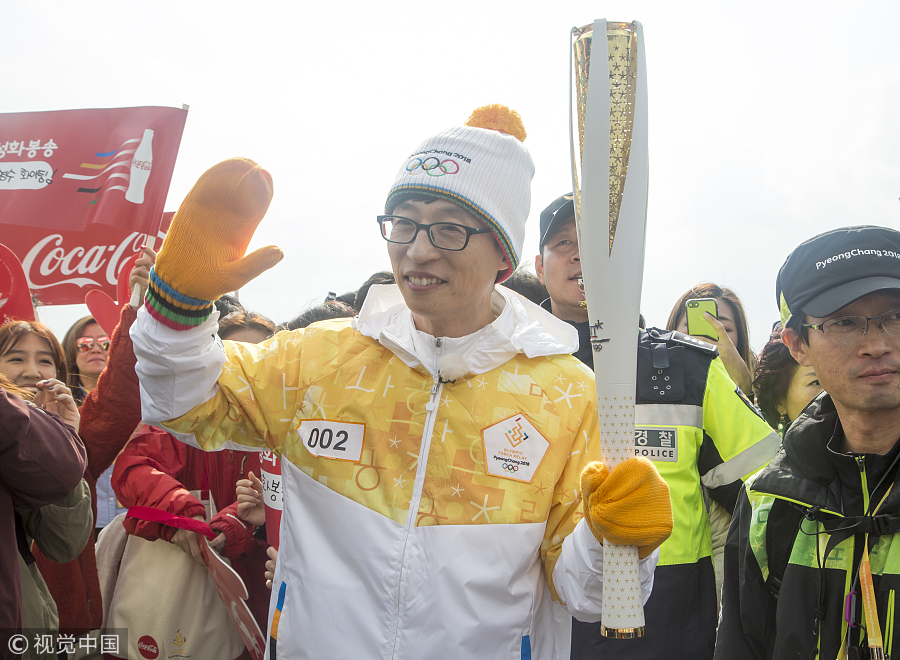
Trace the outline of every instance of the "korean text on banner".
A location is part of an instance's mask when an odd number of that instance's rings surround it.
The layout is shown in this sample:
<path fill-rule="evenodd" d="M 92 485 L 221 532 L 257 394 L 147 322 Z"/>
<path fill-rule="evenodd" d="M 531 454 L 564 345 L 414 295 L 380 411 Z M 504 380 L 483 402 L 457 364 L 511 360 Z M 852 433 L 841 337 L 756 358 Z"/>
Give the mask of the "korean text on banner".
<path fill-rule="evenodd" d="M 5 242 L 22 262 L 30 288 L 43 304 L 82 303 L 88 290 L 101 289 L 114 297 L 119 267 L 140 248 L 148 233 L 156 236 L 160 228 L 163 211 L 188 111 L 164 106 L 0 114 L 0 231 Z"/>

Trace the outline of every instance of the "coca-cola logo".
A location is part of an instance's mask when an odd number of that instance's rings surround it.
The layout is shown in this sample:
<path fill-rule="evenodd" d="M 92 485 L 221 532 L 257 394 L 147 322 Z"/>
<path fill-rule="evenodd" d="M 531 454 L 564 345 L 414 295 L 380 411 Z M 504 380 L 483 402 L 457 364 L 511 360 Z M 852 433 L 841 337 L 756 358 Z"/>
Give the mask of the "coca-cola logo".
<path fill-rule="evenodd" d="M 148 635 L 143 635 L 138 641 L 137 647 L 141 655 L 148 660 L 155 660 L 159 654 L 159 648 L 154 638 Z"/>
<path fill-rule="evenodd" d="M 147 235 L 139 232 L 132 232 L 117 245 L 96 245 L 86 248 L 82 246 L 65 246 L 62 234 L 52 234 L 37 242 L 29 251 L 22 263 L 29 286 L 33 290 L 41 289 L 66 284 L 71 284 L 82 287 L 93 285 L 99 287 L 106 284 L 115 285 L 120 271 L 127 259 L 137 252 L 146 241 Z M 47 278 L 53 278 L 52 282 L 46 283 Z M 67 279 L 59 279 L 60 274 Z"/>

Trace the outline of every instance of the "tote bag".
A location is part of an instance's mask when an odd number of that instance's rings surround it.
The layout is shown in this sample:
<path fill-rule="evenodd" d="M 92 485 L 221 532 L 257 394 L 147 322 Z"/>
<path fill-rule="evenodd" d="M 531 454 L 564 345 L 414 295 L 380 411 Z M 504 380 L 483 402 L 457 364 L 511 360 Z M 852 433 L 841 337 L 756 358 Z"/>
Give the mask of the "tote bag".
<path fill-rule="evenodd" d="M 131 660 L 234 660 L 245 650 L 240 635 L 229 617 L 205 566 L 195 561 L 179 547 L 164 540 L 149 541 L 129 534 L 125 547 L 106 623 L 106 632 L 127 629 L 127 654 L 121 643 L 117 656 Z M 204 522 L 145 507 L 132 507 L 126 516 L 146 520 L 151 520 L 213 538 L 214 534 Z"/>

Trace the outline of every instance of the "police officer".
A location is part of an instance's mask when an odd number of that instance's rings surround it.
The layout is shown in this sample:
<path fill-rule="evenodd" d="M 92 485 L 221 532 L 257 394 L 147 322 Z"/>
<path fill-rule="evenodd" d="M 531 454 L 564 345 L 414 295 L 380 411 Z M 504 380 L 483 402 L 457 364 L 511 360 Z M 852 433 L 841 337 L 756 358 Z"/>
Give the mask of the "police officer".
<path fill-rule="evenodd" d="M 780 447 L 780 440 L 729 378 L 715 347 L 680 333 L 650 328 L 640 332 L 637 366 L 635 454 L 652 460 L 670 487 L 674 518 L 673 535 L 662 545 L 653 591 L 645 607 L 646 635 L 638 640 L 609 640 L 600 634 L 600 623 L 572 622 L 572 658 L 639 658 L 643 660 L 677 657 L 712 658 L 715 644 L 717 601 L 711 550 L 710 527 L 702 487 L 731 513 L 743 481 L 768 463 Z M 558 198 L 540 214 L 540 253 L 535 260 L 535 270 L 550 294 L 541 306 L 578 329 L 580 346 L 575 356 L 593 367 L 587 312 L 579 282 L 581 266 L 571 193 Z"/>

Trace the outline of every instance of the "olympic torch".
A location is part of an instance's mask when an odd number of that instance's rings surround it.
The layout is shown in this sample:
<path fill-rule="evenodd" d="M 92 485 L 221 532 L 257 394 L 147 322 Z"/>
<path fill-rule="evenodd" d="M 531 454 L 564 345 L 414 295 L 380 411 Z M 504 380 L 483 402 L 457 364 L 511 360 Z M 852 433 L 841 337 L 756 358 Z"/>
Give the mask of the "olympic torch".
<path fill-rule="evenodd" d="M 647 95 L 643 36 L 641 23 L 613 23 L 602 19 L 582 28 L 573 28 L 571 35 L 572 54 L 570 116 L 573 187 L 584 290 L 590 325 L 599 413 L 602 458 L 610 468 L 634 455 L 634 409 L 638 332 L 643 269 L 648 184 Z M 604 544 L 604 577 L 602 635 L 613 638 L 631 638 L 643 636 L 644 622 L 636 547 L 608 544 Z M 592 37 L 596 34 L 601 40 L 591 60 Z"/>

